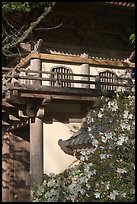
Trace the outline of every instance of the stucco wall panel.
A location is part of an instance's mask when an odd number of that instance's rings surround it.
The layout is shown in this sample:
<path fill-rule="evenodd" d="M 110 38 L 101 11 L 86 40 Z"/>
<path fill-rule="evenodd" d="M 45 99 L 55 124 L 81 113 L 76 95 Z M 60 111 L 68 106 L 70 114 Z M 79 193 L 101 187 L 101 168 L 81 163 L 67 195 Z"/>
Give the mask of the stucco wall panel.
<path fill-rule="evenodd" d="M 81 124 L 79 123 L 74 123 L 64 124 L 60 122 L 55 122 L 51 124 L 43 124 L 44 140 L 44 173 L 46 173 L 48 174 L 52 172 L 55 173 L 59 173 L 63 171 L 63 170 L 67 168 L 76 161 L 76 158 L 67 154 L 64 153 L 61 149 L 58 144 L 58 140 L 61 139 L 67 139 L 76 131 L 80 128 Z"/>

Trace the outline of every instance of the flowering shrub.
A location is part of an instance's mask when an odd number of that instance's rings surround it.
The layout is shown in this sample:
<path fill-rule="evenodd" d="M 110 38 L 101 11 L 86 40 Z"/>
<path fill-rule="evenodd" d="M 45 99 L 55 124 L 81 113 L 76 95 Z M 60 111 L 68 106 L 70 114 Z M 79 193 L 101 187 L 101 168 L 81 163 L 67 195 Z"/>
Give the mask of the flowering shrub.
<path fill-rule="evenodd" d="M 80 149 L 80 160 L 79 164 L 66 170 L 59 174 L 52 174 L 48 176 L 46 175 L 42 184 L 33 187 L 32 192 L 33 202 L 83 202 L 81 201 L 90 202 L 96 201 L 105 202 L 111 201 L 126 202 L 131 202 L 135 201 L 135 131 L 135 96 L 123 96 L 119 94 L 112 98 L 108 98 L 103 96 L 99 98 L 102 102 L 102 107 L 98 107 L 91 112 L 90 116 L 87 117 L 88 128 L 87 130 L 92 142 L 92 148 Z"/>

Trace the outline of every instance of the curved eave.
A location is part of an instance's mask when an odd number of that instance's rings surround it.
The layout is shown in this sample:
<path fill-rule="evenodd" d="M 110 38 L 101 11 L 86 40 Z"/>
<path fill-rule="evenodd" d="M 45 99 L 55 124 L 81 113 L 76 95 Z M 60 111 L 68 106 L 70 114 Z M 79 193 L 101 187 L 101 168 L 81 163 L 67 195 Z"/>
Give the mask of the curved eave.
<path fill-rule="evenodd" d="M 65 140 L 60 139 L 58 142 L 59 145 L 62 150 L 66 153 L 70 155 L 74 155 L 74 152 L 75 150 L 85 148 L 92 147 L 92 142 L 88 132 L 86 129 L 82 129 L 76 133 L 71 137 L 69 139 Z"/>

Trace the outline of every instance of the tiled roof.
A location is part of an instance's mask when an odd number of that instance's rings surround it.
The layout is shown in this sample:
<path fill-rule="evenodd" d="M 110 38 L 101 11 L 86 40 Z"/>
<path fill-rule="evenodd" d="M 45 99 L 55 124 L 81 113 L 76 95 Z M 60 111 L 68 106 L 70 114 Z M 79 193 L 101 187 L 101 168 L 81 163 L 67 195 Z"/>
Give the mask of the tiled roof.
<path fill-rule="evenodd" d="M 106 2 L 106 3 L 118 6 L 127 7 L 135 8 L 135 2 Z"/>
<path fill-rule="evenodd" d="M 65 153 L 70 155 L 74 155 L 74 151 L 76 154 L 75 153 L 76 158 L 78 156 L 76 152 L 77 150 L 89 148 L 93 147 L 92 142 L 93 142 L 89 135 L 88 128 L 88 127 L 84 126 L 86 127 L 82 127 L 79 131 L 72 135 L 69 139 L 65 140 L 60 139 L 58 142 L 58 143 L 60 147 Z M 99 135 L 100 130 L 101 132 L 105 132 L 106 130 L 111 128 L 112 124 L 110 123 L 111 124 L 107 124 L 103 126 L 102 125 L 98 126 L 100 125 L 94 126 L 92 128 L 92 134 L 95 136 Z"/>
<path fill-rule="evenodd" d="M 93 147 L 92 142 L 93 142 L 90 137 L 89 135 L 89 131 L 88 133 L 87 128 L 81 128 L 79 131 L 69 138 L 70 139 L 64 140 L 60 139 L 58 142 L 59 145 L 64 152 L 70 155 L 73 155 L 75 149 L 76 150 L 86 148 Z M 98 135 L 99 133 L 99 131 L 104 132 L 105 130 L 110 128 L 111 126 L 111 124 L 108 124 L 104 126 L 98 126 L 93 128 L 92 133 L 94 135 Z"/>
<path fill-rule="evenodd" d="M 59 145 L 64 152 L 68 154 L 73 155 L 73 151 L 77 149 L 80 149 L 85 147 L 85 148 L 89 146 L 92 146 L 92 142 L 90 137 L 89 136 L 88 131 L 84 130 L 86 129 L 82 129 L 76 133 L 71 137 L 69 139 L 65 140 L 60 139 L 58 142 Z"/>

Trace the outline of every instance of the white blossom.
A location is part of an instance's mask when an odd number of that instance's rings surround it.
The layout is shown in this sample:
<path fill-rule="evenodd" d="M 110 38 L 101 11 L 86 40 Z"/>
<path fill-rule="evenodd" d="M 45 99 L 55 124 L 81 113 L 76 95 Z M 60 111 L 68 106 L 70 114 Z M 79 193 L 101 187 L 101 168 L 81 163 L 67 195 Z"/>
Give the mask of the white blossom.
<path fill-rule="evenodd" d="M 89 190 L 91 186 L 87 183 L 86 182 L 86 186 L 88 190 Z"/>
<path fill-rule="evenodd" d="M 88 127 L 87 131 L 90 132 L 92 130 L 91 127 Z"/>
<path fill-rule="evenodd" d="M 128 115 L 129 111 L 124 111 L 123 118 L 127 119 L 128 117 Z"/>
<path fill-rule="evenodd" d="M 101 139 L 102 137 L 102 142 L 105 143 L 106 143 L 107 139 L 106 137 L 102 136 Z"/>
<path fill-rule="evenodd" d="M 98 187 L 99 187 L 99 183 L 96 183 L 95 186 Z"/>
<path fill-rule="evenodd" d="M 100 158 L 103 159 L 107 158 L 106 157 L 106 154 L 100 154 Z"/>
<path fill-rule="evenodd" d="M 113 139 L 113 135 L 112 132 L 105 132 L 105 134 L 104 134 L 107 140 L 108 139 Z"/>
<path fill-rule="evenodd" d="M 127 192 L 126 194 L 125 192 L 121 194 L 122 195 L 120 196 L 125 198 L 127 194 Z"/>
<path fill-rule="evenodd" d="M 129 130 L 130 130 L 130 125 L 126 125 L 126 129 Z"/>
<path fill-rule="evenodd" d="M 97 192 L 95 194 L 94 192 L 95 198 L 100 198 L 100 194 L 101 193 Z"/>
<path fill-rule="evenodd" d="M 92 141 L 92 145 L 96 147 L 98 146 L 98 141 L 99 140 L 95 139 Z"/>
<path fill-rule="evenodd" d="M 123 129 L 121 130 L 126 129 L 126 124 L 124 123 L 120 123 L 120 127 Z"/>
<path fill-rule="evenodd" d="M 124 167 L 123 169 L 121 168 L 117 168 L 116 172 L 117 170 L 117 173 L 127 173 L 127 171 Z"/>
<path fill-rule="evenodd" d="M 115 200 L 116 195 L 118 195 L 118 191 L 117 190 L 113 190 L 113 192 L 111 192 L 109 196 L 111 200 Z"/>
<path fill-rule="evenodd" d="M 99 111 L 98 116 L 98 118 L 102 118 L 103 114 Z"/>
<path fill-rule="evenodd" d="M 81 149 L 81 152 L 80 150 L 81 155 L 84 155 L 85 157 L 86 153 L 85 149 Z"/>
<path fill-rule="evenodd" d="M 95 169 L 91 171 L 92 175 L 96 175 L 96 171 L 97 173 L 96 169 Z"/>
<path fill-rule="evenodd" d="M 100 109 L 103 113 L 104 109 L 104 108 L 100 108 Z"/>
<path fill-rule="evenodd" d="M 106 189 L 109 190 L 110 186 L 110 182 L 108 181 L 105 185 Z"/>
<path fill-rule="evenodd" d="M 128 119 L 133 119 L 133 114 L 129 114 L 128 117 Z"/>
<path fill-rule="evenodd" d="M 127 142 L 128 140 L 128 136 L 123 135 L 119 136 L 117 143 L 116 141 L 117 145 L 121 145 L 120 146 L 124 143 L 122 142 Z"/>
<path fill-rule="evenodd" d="M 115 100 L 111 101 L 109 101 L 108 104 L 108 108 L 112 110 L 112 111 L 116 111 L 118 108 L 117 101 Z"/>
<path fill-rule="evenodd" d="M 55 180 L 51 179 L 48 183 L 47 186 L 50 187 L 54 186 L 55 184 Z"/>
<path fill-rule="evenodd" d="M 92 146 L 90 149 L 90 151 L 93 155 L 94 154 L 96 150 L 97 147 L 93 148 Z"/>
<path fill-rule="evenodd" d="M 132 166 L 135 171 L 135 164 L 133 163 L 131 163 Z"/>
<path fill-rule="evenodd" d="M 94 118 L 91 118 L 91 122 L 94 122 Z"/>
<path fill-rule="evenodd" d="M 116 105 L 112 107 L 111 108 L 112 111 L 116 111 L 118 108 L 118 106 Z"/>

